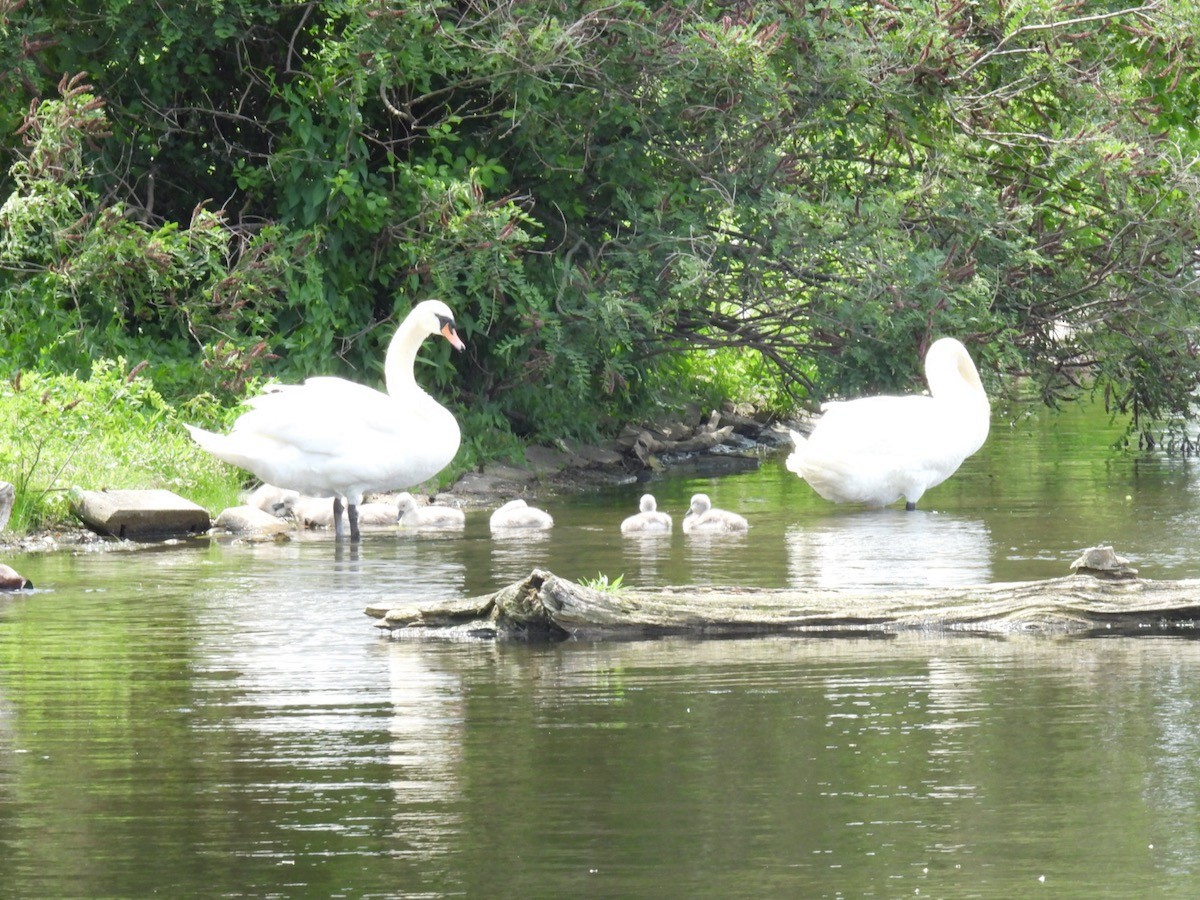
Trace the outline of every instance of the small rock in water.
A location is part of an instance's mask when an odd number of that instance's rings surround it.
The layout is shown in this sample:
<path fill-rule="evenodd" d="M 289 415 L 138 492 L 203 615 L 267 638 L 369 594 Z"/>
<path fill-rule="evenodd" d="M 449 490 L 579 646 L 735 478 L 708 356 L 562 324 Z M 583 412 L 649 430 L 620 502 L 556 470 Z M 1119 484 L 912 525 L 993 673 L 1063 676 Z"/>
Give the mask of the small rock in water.
<path fill-rule="evenodd" d="M 1101 578 L 1116 579 L 1127 579 L 1136 577 L 1138 573 L 1137 569 L 1129 565 L 1130 560 L 1118 555 L 1110 545 L 1102 545 L 1085 549 L 1079 558 L 1070 565 L 1076 574 L 1086 574 Z"/>
<path fill-rule="evenodd" d="M 0 563 L 0 590 L 6 591 L 31 589 L 34 587 L 31 581 L 7 565 Z"/>
<path fill-rule="evenodd" d="M 100 534 L 135 541 L 158 540 L 204 533 L 209 530 L 211 523 L 208 511 L 166 489 L 92 491 L 75 488 L 70 493 L 71 511 L 90 529 Z"/>
<path fill-rule="evenodd" d="M 3 531 L 6 526 L 9 519 L 15 498 L 15 488 L 11 483 L 4 481 L 0 481 L 0 531 Z"/>

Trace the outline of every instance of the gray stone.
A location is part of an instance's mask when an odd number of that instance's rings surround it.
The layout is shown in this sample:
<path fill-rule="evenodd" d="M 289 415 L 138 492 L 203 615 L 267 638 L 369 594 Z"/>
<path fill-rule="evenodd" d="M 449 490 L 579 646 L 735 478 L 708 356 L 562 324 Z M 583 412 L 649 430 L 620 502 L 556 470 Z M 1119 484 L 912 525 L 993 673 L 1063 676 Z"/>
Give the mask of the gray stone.
<path fill-rule="evenodd" d="M 11 591 L 33 589 L 34 586 L 32 582 L 7 565 L 0 563 L 0 591 Z"/>
<path fill-rule="evenodd" d="M 207 532 L 211 523 L 208 511 L 166 489 L 147 490 L 73 491 L 71 497 L 71 511 L 89 528 L 98 533 L 129 540 L 160 540 Z"/>
<path fill-rule="evenodd" d="M 1130 565 L 1130 560 L 1117 554 L 1111 544 L 1086 548 L 1070 566 L 1076 574 L 1086 574 L 1101 578 L 1116 579 L 1130 579 L 1136 577 L 1138 570 Z"/>
<path fill-rule="evenodd" d="M 664 441 L 679 441 L 687 439 L 693 434 L 695 429 L 692 427 L 680 422 L 673 422 L 661 425 L 656 429 Z"/>
<path fill-rule="evenodd" d="M 487 472 L 471 472 L 464 474 L 454 486 L 455 493 L 470 495 L 501 495 L 512 491 L 524 485 L 524 480 L 519 484 L 501 478 L 489 471 Z"/>
<path fill-rule="evenodd" d="M 612 449 L 591 445 L 574 445 L 568 444 L 568 447 L 577 458 L 584 461 L 584 466 L 617 466 L 621 464 L 623 458 L 620 453 Z"/>
<path fill-rule="evenodd" d="M 0 531 L 4 530 L 10 517 L 15 498 L 15 490 L 12 484 L 4 481 L 0 481 Z"/>
<path fill-rule="evenodd" d="M 530 470 L 520 466 L 501 464 L 487 464 L 483 470 L 484 474 L 492 477 L 500 481 L 515 484 L 524 484 L 532 479 L 534 473 Z"/>
<path fill-rule="evenodd" d="M 566 468 L 570 462 L 570 457 L 566 452 L 545 446 L 531 446 L 525 449 L 525 458 L 536 474 L 556 473 Z"/>

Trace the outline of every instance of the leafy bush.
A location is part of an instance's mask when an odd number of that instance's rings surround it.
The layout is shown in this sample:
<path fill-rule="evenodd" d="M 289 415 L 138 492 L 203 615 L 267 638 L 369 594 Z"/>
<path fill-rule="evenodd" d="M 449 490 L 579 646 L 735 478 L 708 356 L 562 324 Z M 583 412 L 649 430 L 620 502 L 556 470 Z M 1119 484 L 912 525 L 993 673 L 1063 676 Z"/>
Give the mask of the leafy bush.
<path fill-rule="evenodd" d="M 92 358 L 149 359 L 155 383 L 172 399 L 211 392 L 232 403 L 248 378 L 331 373 L 377 382 L 390 329 L 413 301 L 439 295 L 455 309 L 470 350 L 460 357 L 429 347 L 426 380 L 478 419 L 470 453 L 505 452 L 509 439 L 588 433 L 691 390 L 748 389 L 771 405 L 918 384 L 920 350 L 941 333 L 965 338 L 990 382 L 998 371 L 1030 377 L 1051 403 L 1097 384 L 1116 406 L 1152 420 L 1186 413 L 1200 372 L 1194 248 L 1200 243 L 1200 68 L 1188 38 L 1200 25 L 1197 4 L 1166 2 L 1077 13 L 1061 3 L 735 3 L 542 0 L 524 3 L 386 4 L 373 0 L 267 4 L 252 0 L 159 7 L 116 0 L 79 3 L 0 3 L 0 67 L 20 88 L 0 96 L 0 123 L 25 122 L 7 179 L 0 253 L 0 352 L 11 365 L 83 372 Z M 97 87 L 66 79 L 56 100 L 46 73 L 87 71 Z M 714 350 L 723 353 L 717 380 L 703 375 Z"/>
<path fill-rule="evenodd" d="M 219 389 L 231 400 L 244 386 L 248 359 L 261 355 L 265 346 L 259 337 L 268 325 L 265 314 L 273 305 L 271 284 L 282 265 L 261 247 L 234 258 L 231 252 L 232 235 L 220 215 L 197 205 L 186 228 L 171 221 L 153 228 L 120 203 L 105 204 L 91 185 L 92 168 L 87 148 L 108 134 L 104 104 L 79 77 L 60 83 L 61 98 L 36 104 L 23 127 L 26 149 L 9 171 L 15 188 L 0 207 L 0 352 L 10 372 L 21 369 L 67 372 L 87 371 L 93 359 L 121 355 L 148 360 L 154 380 L 177 396 Z M 205 366 L 197 363 L 197 344 L 207 357 Z"/>

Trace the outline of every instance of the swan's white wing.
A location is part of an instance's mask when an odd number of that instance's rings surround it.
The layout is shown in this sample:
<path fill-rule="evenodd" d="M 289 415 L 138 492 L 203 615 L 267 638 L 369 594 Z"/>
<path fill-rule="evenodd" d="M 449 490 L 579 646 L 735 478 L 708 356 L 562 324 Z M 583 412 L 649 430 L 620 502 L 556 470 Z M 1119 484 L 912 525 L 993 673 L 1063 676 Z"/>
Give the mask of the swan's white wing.
<path fill-rule="evenodd" d="M 269 483 L 285 485 L 309 494 L 348 493 L 406 487 L 429 478 L 452 460 L 461 439 L 453 416 L 420 389 L 399 398 L 339 378 L 313 378 L 300 385 L 278 386 L 250 401 L 251 409 L 238 419 L 229 435 L 205 437 L 204 446 L 220 458 L 249 470 Z"/>
<path fill-rule="evenodd" d="M 826 404 L 825 411 L 807 442 L 808 452 L 821 454 L 904 455 L 918 447 L 924 447 L 932 436 L 931 430 L 940 429 L 938 408 L 932 398 L 921 395 L 879 396 Z"/>
<path fill-rule="evenodd" d="M 386 379 L 393 392 L 388 394 L 339 378 L 317 376 L 300 385 L 272 387 L 249 403 L 250 409 L 237 420 L 229 434 L 219 435 L 188 426 L 196 441 L 215 456 L 254 473 L 267 483 L 317 496 L 339 496 L 358 506 L 365 491 L 409 487 L 431 477 L 451 462 L 460 444 L 460 432 L 452 414 L 417 387 L 412 377 L 412 365 L 421 340 L 440 331 L 455 343 L 450 310 L 442 302 L 430 300 L 417 305 L 393 335 L 386 359 Z"/>
<path fill-rule="evenodd" d="M 985 442 L 989 428 L 989 404 L 976 370 L 961 343 L 944 338 L 934 343 L 926 357 L 926 372 L 932 395 L 879 396 L 826 404 L 823 415 L 807 439 L 794 435 L 795 450 L 787 460 L 787 468 L 805 478 L 820 495 L 836 502 L 859 502 L 871 505 L 886 505 L 903 496 L 914 503 L 926 489 L 942 482 Z"/>
<path fill-rule="evenodd" d="M 250 400 L 252 409 L 237 420 L 231 435 L 251 435 L 280 443 L 304 454 L 341 456 L 367 445 L 373 446 L 382 441 L 396 442 L 396 452 L 403 452 L 411 444 L 417 443 L 433 428 L 444 427 L 445 410 L 422 391 L 409 398 L 407 403 L 374 389 L 338 378 L 310 378 L 302 385 L 281 386 Z"/>
<path fill-rule="evenodd" d="M 789 468 L 804 477 L 819 494 L 832 501 L 887 505 L 905 494 L 917 484 L 931 485 L 942 481 L 963 459 L 956 441 L 947 439 L 954 434 L 953 422 L 946 417 L 952 412 L 925 395 L 871 397 L 828 405 L 812 434 L 788 461 Z"/>

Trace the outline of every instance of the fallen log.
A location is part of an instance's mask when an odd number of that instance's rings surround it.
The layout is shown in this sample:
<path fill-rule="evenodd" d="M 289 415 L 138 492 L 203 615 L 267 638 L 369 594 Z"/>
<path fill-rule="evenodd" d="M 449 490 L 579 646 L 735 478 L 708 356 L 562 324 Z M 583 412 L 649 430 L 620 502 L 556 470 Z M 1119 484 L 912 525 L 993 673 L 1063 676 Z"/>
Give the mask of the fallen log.
<path fill-rule="evenodd" d="M 485 596 L 434 601 L 420 601 L 368 608 L 365 612 L 396 637 L 441 636 L 533 641 L 630 639 L 670 635 L 724 637 L 787 633 L 855 634 L 913 631 L 985 633 L 1110 634 L 1142 634 L 1195 629 L 1200 621 L 1200 581 L 1111 580 L 1083 574 L 1041 581 L 931 589 L 908 589 L 881 593 L 796 589 L 763 590 L 722 587 L 688 587 L 641 590 L 597 591 L 537 568 L 528 577 Z"/>

